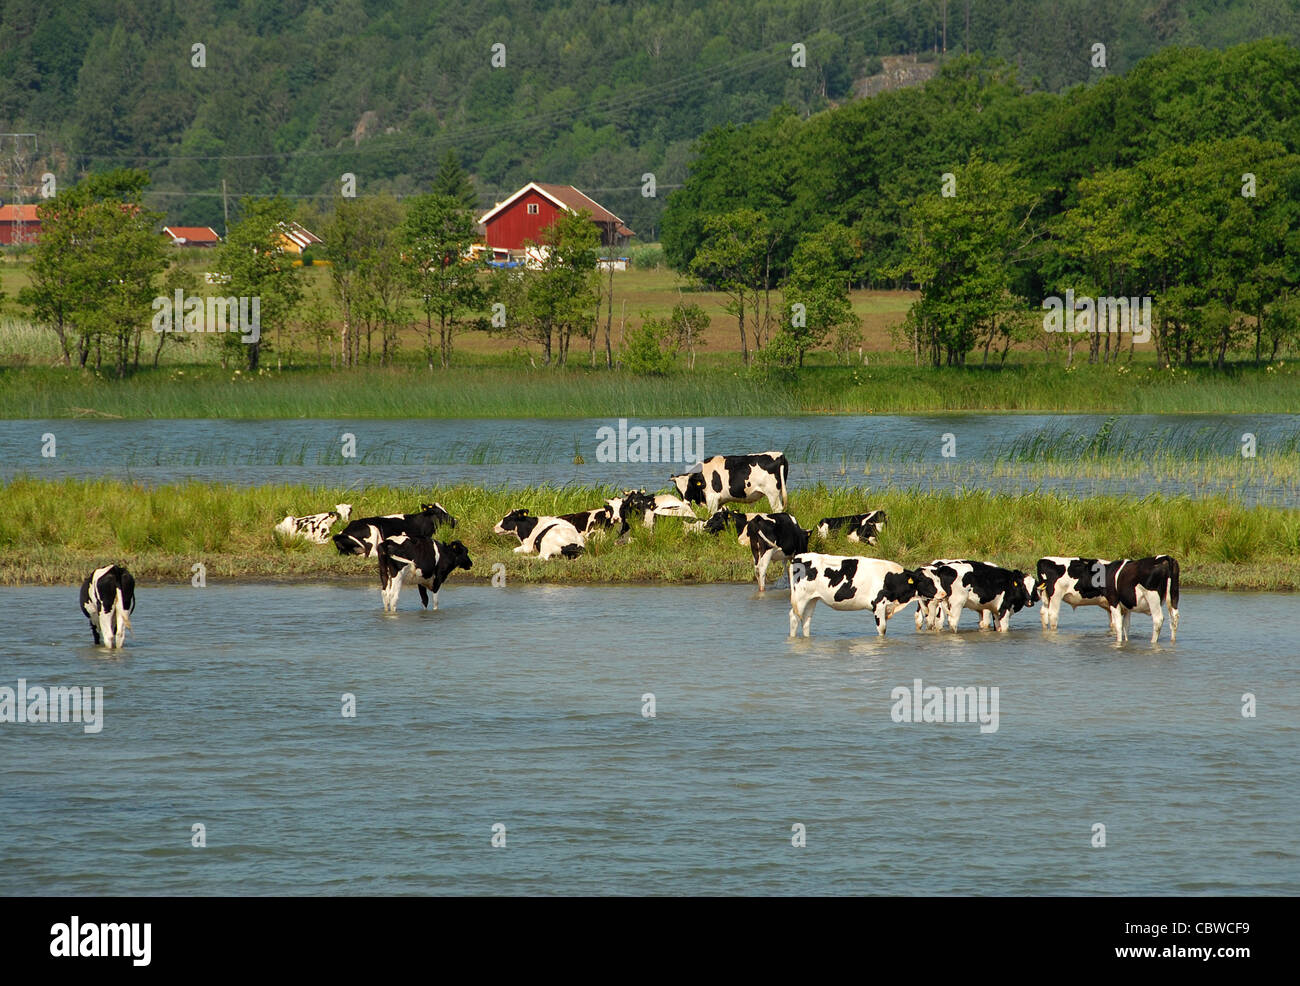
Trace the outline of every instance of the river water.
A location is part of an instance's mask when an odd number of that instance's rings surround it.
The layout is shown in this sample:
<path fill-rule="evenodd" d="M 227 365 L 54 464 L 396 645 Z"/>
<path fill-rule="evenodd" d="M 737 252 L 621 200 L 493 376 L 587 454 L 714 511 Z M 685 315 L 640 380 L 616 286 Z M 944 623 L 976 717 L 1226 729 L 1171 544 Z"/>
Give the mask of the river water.
<path fill-rule="evenodd" d="M 703 418 L 625 421 L 629 441 L 602 446 L 603 436 L 618 434 L 619 419 L 334 420 L 0 420 L 0 480 L 26 475 L 52 477 L 127 477 L 150 485 L 190 480 L 244 484 L 287 483 L 339 486 L 444 486 L 459 483 L 515 488 L 546 483 L 666 488 L 670 473 L 683 471 L 704 453 L 784 450 L 791 462 L 791 486 L 818 483 L 950 491 L 956 486 L 1016 493 L 1042 488 L 1078 495 L 1230 494 L 1244 501 L 1294 505 L 1300 498 L 1295 483 L 1251 472 L 1255 460 L 1243 457 L 1243 436 L 1250 435 L 1257 455 L 1300 447 L 1300 415 L 1046 415 L 965 413 L 940 415 L 809 416 L 786 418 Z M 1063 456 L 1091 447 L 1120 451 L 1127 461 L 1142 464 L 1159 450 L 1175 450 L 1229 463 L 1234 471 L 1207 478 L 1190 476 L 1182 469 L 1139 469 L 1136 476 L 1109 477 L 1027 474 L 995 467 L 1010 457 L 1017 462 L 1050 449 Z M 634 429 L 656 427 L 683 429 L 679 461 L 638 461 Z"/>
<path fill-rule="evenodd" d="M 1134 615 L 1132 642 L 1117 648 L 1098 609 L 1066 610 L 1059 633 L 1042 632 L 1036 609 L 1016 615 L 1009 635 L 977 630 L 972 615 L 958 634 L 915 633 L 908 611 L 878 640 L 869 614 L 816 611 L 811 639 L 789 639 L 786 594 L 738 585 L 605 587 L 447 585 L 438 612 L 421 612 L 414 592 L 404 593 L 397 615 L 382 614 L 377 586 L 209 584 L 208 588 L 142 586 L 129 645 L 115 655 L 94 648 L 73 587 L 0 588 L 6 629 L 0 685 L 103 687 L 102 730 L 75 723 L 0 722 L 0 894 L 807 894 L 1300 894 L 1299 684 L 1293 596 L 1186 591 L 1178 642 L 1150 646 L 1148 619 Z M 925 686 L 999 688 L 997 731 L 966 723 L 895 723 L 890 693 L 921 678 Z M 1256 716 L 1242 717 L 1244 693 L 1256 696 Z M 344 693 L 355 695 L 356 717 L 342 716 Z M 192 847 L 194 824 L 203 824 L 207 847 Z M 793 847 L 793 825 L 805 826 L 807 846 Z M 504 826 L 505 846 L 492 847 L 493 826 Z"/>

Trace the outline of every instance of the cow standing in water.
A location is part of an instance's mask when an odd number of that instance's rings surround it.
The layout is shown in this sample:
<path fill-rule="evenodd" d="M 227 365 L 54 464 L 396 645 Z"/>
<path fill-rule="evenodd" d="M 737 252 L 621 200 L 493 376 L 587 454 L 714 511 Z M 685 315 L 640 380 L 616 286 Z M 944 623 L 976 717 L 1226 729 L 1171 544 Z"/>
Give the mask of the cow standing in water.
<path fill-rule="evenodd" d="M 96 569 L 83 583 L 80 592 L 81 609 L 90 621 L 94 644 L 120 649 L 124 644 L 126 631 L 131 628 L 129 615 L 135 605 L 133 577 L 124 566 L 112 565 Z"/>

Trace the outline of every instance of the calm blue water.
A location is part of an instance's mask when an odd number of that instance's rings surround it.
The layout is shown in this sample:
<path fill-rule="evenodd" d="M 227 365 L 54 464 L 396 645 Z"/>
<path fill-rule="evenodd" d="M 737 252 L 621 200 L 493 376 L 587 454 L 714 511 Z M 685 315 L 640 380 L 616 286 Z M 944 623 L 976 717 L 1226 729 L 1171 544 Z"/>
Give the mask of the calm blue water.
<path fill-rule="evenodd" d="M 867 615 L 817 610 L 811 640 L 789 640 L 785 594 L 757 598 L 749 586 L 579 587 L 448 585 L 438 613 L 422 613 L 410 592 L 395 616 L 381 614 L 377 587 L 210 585 L 203 589 L 143 585 L 128 647 L 115 658 L 94 649 L 73 588 L 0 588 L 0 609 L 7 614 L 0 684 L 104 686 L 105 728 L 89 736 L 76 724 L 0 724 L 0 894 L 730 893 L 979 894 L 1300 894 L 1299 678 L 1293 596 L 1185 592 L 1178 644 L 1148 645 L 1146 617 L 1133 616 L 1133 643 L 1115 647 L 1099 610 L 1065 611 L 1059 634 L 1044 634 L 1035 610 L 1014 617 L 1012 633 L 916 634 L 908 611 L 879 641 Z M 890 719 L 890 690 L 918 678 L 940 686 L 999 686 L 999 731 L 982 735 L 975 724 L 897 724 Z M 192 823 L 206 825 L 208 848 L 190 848 Z M 357 718 L 340 716 L 341 693 L 357 695 Z M 1240 716 L 1244 691 L 1257 694 L 1258 717 Z M 1095 822 L 1107 826 L 1107 848 L 1089 847 Z M 790 846 L 792 824 L 807 826 L 807 848 Z M 506 848 L 490 846 L 493 824 L 506 825 Z M 655 694 L 657 718 L 641 717 L 645 692 Z"/>
<path fill-rule="evenodd" d="M 549 483 L 666 488 L 669 475 L 695 462 L 653 463 L 599 461 L 599 428 L 618 426 L 618 419 L 524 420 L 120 420 L 0 421 L 0 481 L 18 476 L 128 477 L 151 485 L 190 479 L 209 482 L 424 486 L 463 483 L 515 487 Z M 1243 433 L 1255 434 L 1259 455 L 1300 444 L 1300 415 L 1115 416 L 1110 439 L 1139 461 L 1160 445 L 1174 445 L 1242 464 L 1242 478 L 1198 486 L 1179 474 L 1152 473 L 1141 480 L 1033 479 L 997 474 L 994 459 L 1039 436 L 1049 444 L 1061 438 L 1082 448 L 1112 419 L 1102 415 L 949 414 L 770 418 L 631 419 L 628 426 L 698 428 L 706 453 L 782 449 L 791 460 L 791 485 L 817 483 L 951 490 L 956 485 L 1015 493 L 1042 487 L 1077 494 L 1102 493 L 1141 495 L 1152 492 L 1198 495 L 1226 491 L 1248 502 L 1296 503 L 1300 490 L 1254 478 L 1241 454 Z M 343 435 L 355 436 L 355 457 L 343 456 Z M 42 456 L 46 434 L 55 436 L 54 457 Z M 950 456 L 943 456 L 946 435 L 951 435 Z"/>

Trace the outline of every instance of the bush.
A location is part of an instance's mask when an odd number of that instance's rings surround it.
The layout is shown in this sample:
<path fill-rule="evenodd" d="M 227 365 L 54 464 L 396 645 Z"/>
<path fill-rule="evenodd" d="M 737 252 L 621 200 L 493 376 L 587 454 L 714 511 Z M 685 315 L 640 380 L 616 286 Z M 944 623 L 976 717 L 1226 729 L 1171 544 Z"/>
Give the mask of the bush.
<path fill-rule="evenodd" d="M 653 244 L 629 248 L 625 251 L 634 269 L 658 269 L 665 266 L 666 261 L 663 249 L 659 244 Z"/>
<path fill-rule="evenodd" d="M 677 345 L 671 340 L 672 335 L 671 326 L 662 320 L 646 318 L 640 326 L 626 333 L 620 357 L 621 365 L 629 372 L 641 375 L 667 375 L 674 367 L 678 353 Z"/>

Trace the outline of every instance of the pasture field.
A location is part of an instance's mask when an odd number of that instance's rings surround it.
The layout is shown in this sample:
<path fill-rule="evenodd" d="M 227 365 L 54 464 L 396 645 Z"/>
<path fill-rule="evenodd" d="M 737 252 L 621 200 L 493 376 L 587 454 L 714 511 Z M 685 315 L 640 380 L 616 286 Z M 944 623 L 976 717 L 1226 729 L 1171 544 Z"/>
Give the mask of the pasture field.
<path fill-rule="evenodd" d="M 113 559 L 125 563 L 145 583 L 189 583 L 193 566 L 202 561 L 208 580 L 378 581 L 375 561 L 339 556 L 333 547 L 282 539 L 272 528 L 286 513 L 305 514 L 350 501 L 354 517 L 419 509 L 420 502 L 439 501 L 459 520 L 455 530 L 440 530 L 439 539 L 464 541 L 474 562 L 473 571 L 455 576 L 487 581 L 497 563 L 504 564 L 507 581 L 566 583 L 752 583 L 750 553 L 733 538 L 686 532 L 680 520 L 662 517 L 651 531 L 634 524 L 632 542 L 620 546 L 611 535 L 589 539 L 587 554 L 573 561 L 542 561 L 511 553 L 517 541 L 491 533 L 493 524 L 513 507 L 528 507 L 535 515 L 563 513 L 597 506 L 616 491 L 598 487 L 541 487 L 512 491 L 466 486 L 403 489 L 375 487 L 345 493 L 339 488 L 280 486 L 244 487 L 195 483 L 147 488 L 116 480 L 19 480 L 0 488 L 0 583 L 74 584 L 95 566 Z M 911 566 L 939 557 L 974 557 L 1030 571 L 1037 557 L 1065 552 L 1106 557 L 1139 557 L 1162 551 L 1178 557 L 1186 586 L 1247 590 L 1300 590 L 1300 511 L 1268 506 L 1246 507 L 1230 498 L 1112 497 L 1075 498 L 1042 493 L 1014 496 L 967 490 L 944 494 L 889 491 L 874 494 L 821 487 L 791 490 L 791 511 L 808 528 L 820 518 L 879 508 L 887 511 L 889 521 L 877 548 L 834 538 L 822 544 L 814 533 L 811 550 L 886 557 Z"/>
<path fill-rule="evenodd" d="M 697 289 L 665 267 L 615 273 L 611 344 L 617 356 L 625 331 L 648 317 L 666 317 L 678 301 L 700 304 L 713 320 L 695 346 L 694 360 L 682 353 L 674 370 L 660 377 L 604 369 L 602 312 L 595 363 L 584 340 L 574 340 L 567 367 L 542 367 L 540 346 L 506 332 L 462 331 L 457 335 L 450 370 L 427 368 L 419 298 L 405 299 L 413 323 L 399 332 L 392 365 L 379 367 L 377 341 L 373 359 L 350 371 L 332 369 L 330 350 L 337 345 L 338 323 L 305 324 L 306 313 L 329 298 L 328 270 L 318 265 L 305 269 L 306 301 L 284 333 L 268 331 L 261 369 L 254 375 L 227 362 L 214 336 L 168 337 L 153 367 L 157 336 L 145 329 L 139 366 L 122 381 L 102 372 L 63 366 L 53 331 L 32 324 L 15 298 L 28 279 L 24 261 L 9 261 L 0 270 L 0 418 L 59 418 L 84 416 L 269 418 L 292 417 L 527 417 L 897 413 L 957 410 L 1127 413 L 1294 412 L 1300 405 L 1300 378 L 1287 358 L 1260 366 L 1243 361 L 1220 373 L 1202 367 L 1159 369 L 1149 345 L 1138 346 L 1109 366 L 1088 365 L 1085 339 L 1078 336 L 1074 365 L 1066 368 L 1061 336 L 1042 334 L 1011 349 L 1003 366 L 994 353 L 989 365 L 952 368 L 919 367 L 894 334 L 916 296 L 912 292 L 854 290 L 851 301 L 863 324 L 862 347 L 842 359 L 825 350 L 812 351 L 800 372 L 776 372 L 742 364 L 735 316 L 726 311 L 726 295 Z M 211 260 L 190 261 L 198 274 Z M 217 291 L 217 286 L 200 284 L 199 293 Z"/>

